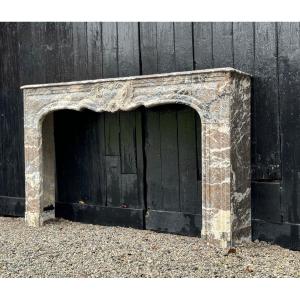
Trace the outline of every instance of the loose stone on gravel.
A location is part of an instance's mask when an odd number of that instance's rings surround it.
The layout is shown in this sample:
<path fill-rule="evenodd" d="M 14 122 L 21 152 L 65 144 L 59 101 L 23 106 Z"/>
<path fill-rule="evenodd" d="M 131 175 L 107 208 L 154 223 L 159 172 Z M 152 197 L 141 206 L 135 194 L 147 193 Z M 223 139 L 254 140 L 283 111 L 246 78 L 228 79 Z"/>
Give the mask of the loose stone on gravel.
<path fill-rule="evenodd" d="M 46 223 L 43 227 L 35 228 L 25 226 L 24 218 L 8 218 L 0 217 L 0 277 L 300 277 L 300 252 L 293 251 L 263 242 L 246 243 L 227 252 L 220 248 L 208 245 L 202 240 L 196 237 L 189 237 L 128 228 L 83 224 L 60 219 Z"/>

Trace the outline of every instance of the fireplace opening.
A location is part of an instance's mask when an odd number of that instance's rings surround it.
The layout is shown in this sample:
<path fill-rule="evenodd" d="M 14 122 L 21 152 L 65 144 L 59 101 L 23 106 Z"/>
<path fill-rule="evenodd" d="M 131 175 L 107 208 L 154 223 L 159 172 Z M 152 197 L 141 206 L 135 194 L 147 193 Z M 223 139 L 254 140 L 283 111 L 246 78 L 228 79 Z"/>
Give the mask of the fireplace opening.
<path fill-rule="evenodd" d="M 55 211 L 55 216 L 75 221 L 94 224 L 123 226 L 196 236 L 200 236 L 202 220 L 201 213 L 201 122 L 198 113 L 187 105 L 171 104 L 147 108 L 141 107 L 133 111 L 105 112 L 98 113 L 88 110 L 79 111 L 69 110 L 60 110 L 46 116 L 43 125 L 43 150 L 52 153 L 55 168 L 50 173 L 51 163 L 47 159 L 44 168 L 48 168 L 46 174 L 54 180 L 46 180 L 47 184 L 54 182 L 43 189 L 48 191 L 44 200 L 44 212 L 48 214 Z M 54 124 L 54 134 L 50 137 L 47 128 Z M 53 194 L 55 199 L 47 196 Z M 54 148 L 50 150 L 51 142 Z"/>

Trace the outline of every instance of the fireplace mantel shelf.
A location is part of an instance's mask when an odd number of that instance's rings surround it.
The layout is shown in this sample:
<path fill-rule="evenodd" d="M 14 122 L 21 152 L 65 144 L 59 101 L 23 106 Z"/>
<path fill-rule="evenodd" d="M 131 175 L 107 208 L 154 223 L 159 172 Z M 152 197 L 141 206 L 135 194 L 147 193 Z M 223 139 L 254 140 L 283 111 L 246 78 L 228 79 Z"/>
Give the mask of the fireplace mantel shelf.
<path fill-rule="evenodd" d="M 27 224 L 31 226 L 42 226 L 47 213 L 43 209 L 51 203 L 55 204 L 55 158 L 53 128 L 53 118 L 46 118 L 52 112 L 63 109 L 80 110 L 87 109 L 97 112 L 109 112 L 133 110 L 141 106 L 149 107 L 166 104 L 184 104 L 195 109 L 201 118 L 202 152 L 202 226 L 201 237 L 210 242 L 216 242 L 225 248 L 246 240 L 251 240 L 250 177 L 250 110 L 251 76 L 233 68 L 213 69 L 140 76 L 59 83 L 28 85 L 22 87 L 24 95 L 24 135 L 25 157 L 26 206 L 25 219 Z"/>
<path fill-rule="evenodd" d="M 144 75 L 134 76 L 120 77 L 112 78 L 96 79 L 92 80 L 74 81 L 54 83 L 38 84 L 26 85 L 19 87 L 22 89 L 28 89 L 46 87 L 63 86 L 88 84 L 106 82 L 119 81 L 138 80 L 142 79 L 159 78 L 176 76 L 181 75 L 205 74 L 209 73 L 224 72 L 232 72 L 246 76 L 252 77 L 251 75 L 245 72 L 229 67 L 225 68 L 206 69 L 190 71 L 176 72 L 157 74 Z"/>

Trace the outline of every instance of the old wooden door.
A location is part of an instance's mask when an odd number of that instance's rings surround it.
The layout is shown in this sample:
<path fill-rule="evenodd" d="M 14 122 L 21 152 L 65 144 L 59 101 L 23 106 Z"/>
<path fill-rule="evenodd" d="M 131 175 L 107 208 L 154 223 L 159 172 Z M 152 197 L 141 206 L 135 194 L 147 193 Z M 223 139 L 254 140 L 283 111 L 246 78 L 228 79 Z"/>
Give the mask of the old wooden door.
<path fill-rule="evenodd" d="M 201 227 L 201 182 L 200 119 L 193 110 L 185 106 L 174 105 L 146 109 L 142 108 L 131 112 L 106 113 L 63 111 L 55 112 L 55 127 L 57 182 L 56 215 L 62 217 L 76 221 L 98 224 L 126 226 L 149 229 L 191 235 L 199 234 Z"/>

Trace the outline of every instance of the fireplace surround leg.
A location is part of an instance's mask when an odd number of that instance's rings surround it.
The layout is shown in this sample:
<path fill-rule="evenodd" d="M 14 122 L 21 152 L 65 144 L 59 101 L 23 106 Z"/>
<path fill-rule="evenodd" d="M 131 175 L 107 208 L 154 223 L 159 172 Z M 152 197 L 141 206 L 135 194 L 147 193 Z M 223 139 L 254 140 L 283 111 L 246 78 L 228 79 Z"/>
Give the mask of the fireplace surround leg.
<path fill-rule="evenodd" d="M 42 225 L 45 220 L 55 218 L 55 212 L 55 161 L 54 135 L 53 124 L 53 114 L 51 113 L 35 128 L 25 128 L 24 134 L 25 142 L 25 164 L 26 174 L 30 174 L 30 176 L 26 176 L 26 207 L 25 218 L 27 225 L 36 227 Z"/>
<path fill-rule="evenodd" d="M 250 184 L 249 151 L 245 151 L 243 147 L 249 148 L 248 129 L 249 124 L 245 121 L 245 133 L 231 123 L 203 123 L 202 128 L 202 230 L 201 236 L 211 243 L 216 243 L 223 247 L 230 247 L 242 241 L 250 241 L 251 237 L 250 194 Z"/>
<path fill-rule="evenodd" d="M 230 126 L 227 124 L 203 123 L 202 126 L 202 231 L 201 236 L 211 242 L 218 242 L 222 247 L 227 247 L 231 240 L 230 213 L 231 215 L 230 199 L 231 195 L 230 186 L 230 169 L 231 165 L 230 148 Z"/>
<path fill-rule="evenodd" d="M 41 213 L 41 209 L 43 194 L 43 190 L 42 161 L 42 138 L 41 131 L 37 128 L 31 128 L 25 127 L 24 130 L 25 152 L 25 170 L 26 174 L 25 187 L 26 192 L 25 215 L 25 220 L 27 225 L 36 227 L 42 225 Z"/>

